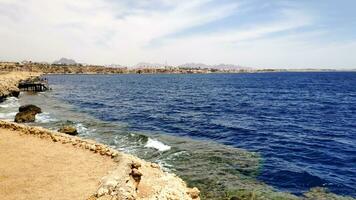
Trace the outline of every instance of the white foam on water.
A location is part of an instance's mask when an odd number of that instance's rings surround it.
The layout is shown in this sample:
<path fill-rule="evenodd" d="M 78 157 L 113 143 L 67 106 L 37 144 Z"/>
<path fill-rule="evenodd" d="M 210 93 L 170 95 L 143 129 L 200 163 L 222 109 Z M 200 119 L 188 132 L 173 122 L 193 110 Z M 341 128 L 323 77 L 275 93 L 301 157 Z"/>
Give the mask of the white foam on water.
<path fill-rule="evenodd" d="M 75 125 L 76 127 L 78 132 L 81 133 L 86 133 L 88 130 L 83 124 L 79 123 Z"/>
<path fill-rule="evenodd" d="M 49 113 L 43 112 L 45 113 L 40 113 L 35 116 L 35 122 L 40 123 L 47 123 L 59 121 L 57 119 L 52 117 Z"/>
<path fill-rule="evenodd" d="M 16 112 L 10 112 L 6 113 L 0 113 L 0 119 L 7 120 L 12 120 L 13 121 L 15 117 L 15 115 L 18 113 Z"/>
<path fill-rule="evenodd" d="M 172 167 L 173 169 L 173 165 L 169 164 L 166 162 L 159 159 L 155 161 L 160 167 L 163 171 L 168 172 L 172 172 L 171 169 Z"/>
<path fill-rule="evenodd" d="M 0 108 L 16 108 L 20 106 L 20 105 L 17 98 L 15 97 L 8 97 L 4 102 L 0 103 Z"/>
<path fill-rule="evenodd" d="M 149 138 L 148 139 L 148 140 L 145 146 L 143 147 L 149 148 L 153 148 L 163 152 L 163 151 L 167 151 L 171 149 L 171 147 L 157 140 L 156 140 Z"/>
<path fill-rule="evenodd" d="M 0 119 L 8 121 L 14 121 L 15 115 L 17 114 L 17 110 L 20 105 L 17 98 L 15 97 L 8 97 L 4 102 L 0 103 Z"/>
<path fill-rule="evenodd" d="M 79 134 L 85 135 L 89 135 L 93 134 L 94 131 L 95 133 L 96 129 L 90 129 L 86 127 L 81 123 L 77 123 L 76 125 L 75 123 L 75 126 Z"/>

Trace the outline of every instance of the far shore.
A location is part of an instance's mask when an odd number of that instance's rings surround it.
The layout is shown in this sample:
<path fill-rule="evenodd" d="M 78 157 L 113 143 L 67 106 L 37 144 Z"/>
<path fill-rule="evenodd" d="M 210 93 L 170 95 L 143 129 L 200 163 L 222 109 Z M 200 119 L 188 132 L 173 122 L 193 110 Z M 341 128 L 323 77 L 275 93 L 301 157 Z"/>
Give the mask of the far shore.
<path fill-rule="evenodd" d="M 356 69 L 332 69 L 310 68 L 296 68 L 292 69 L 275 68 L 255 68 L 234 66 L 223 68 L 217 68 L 201 65 L 203 66 L 194 65 L 194 67 L 170 66 L 161 66 L 153 67 L 155 66 L 139 67 L 126 67 L 122 66 L 118 67 L 112 67 L 97 65 L 69 64 L 55 64 L 31 62 L 0 62 L 0 71 L 26 71 L 37 72 L 47 74 L 222 74 L 227 73 L 231 74 L 242 73 L 262 73 L 295 72 L 356 72 Z"/>

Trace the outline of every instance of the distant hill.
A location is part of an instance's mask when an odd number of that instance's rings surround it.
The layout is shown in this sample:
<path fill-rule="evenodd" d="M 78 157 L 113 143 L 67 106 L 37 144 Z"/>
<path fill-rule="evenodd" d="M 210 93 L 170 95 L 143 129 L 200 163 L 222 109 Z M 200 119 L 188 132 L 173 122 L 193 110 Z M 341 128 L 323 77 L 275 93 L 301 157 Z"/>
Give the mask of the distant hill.
<path fill-rule="evenodd" d="M 230 64 L 223 64 L 213 65 L 209 65 L 202 63 L 185 63 L 187 64 L 180 65 L 177 67 L 184 68 L 199 68 L 203 69 L 206 68 L 211 69 L 228 70 L 248 70 L 252 68 L 243 67 L 238 65 Z"/>
<path fill-rule="evenodd" d="M 181 65 L 177 66 L 180 68 L 211 68 L 211 66 L 201 63 L 186 63 Z"/>
<path fill-rule="evenodd" d="M 252 68 L 244 67 L 238 65 L 230 64 L 226 64 L 210 65 L 202 63 L 186 63 L 181 65 L 175 66 L 170 66 L 165 64 L 155 63 L 151 63 L 141 62 L 131 67 L 134 68 L 139 68 L 143 69 L 148 68 L 159 69 L 163 69 L 169 67 L 175 67 L 185 69 L 209 69 L 228 70 L 252 70 Z"/>
<path fill-rule="evenodd" d="M 58 60 L 53 62 L 53 64 L 60 65 L 74 65 L 78 64 L 75 60 L 66 58 L 61 58 Z"/>
<path fill-rule="evenodd" d="M 114 68 L 125 68 L 127 67 L 119 64 L 108 64 L 110 65 L 105 65 L 105 67 Z"/>
<path fill-rule="evenodd" d="M 241 66 L 232 64 L 217 64 L 219 65 L 215 65 L 211 66 L 215 69 L 226 70 L 250 70 L 253 68 L 245 67 Z"/>
<path fill-rule="evenodd" d="M 139 63 L 133 66 L 133 68 L 155 68 L 159 69 L 164 68 L 167 66 L 164 64 L 156 63 L 152 63 L 142 62 L 140 63 Z"/>

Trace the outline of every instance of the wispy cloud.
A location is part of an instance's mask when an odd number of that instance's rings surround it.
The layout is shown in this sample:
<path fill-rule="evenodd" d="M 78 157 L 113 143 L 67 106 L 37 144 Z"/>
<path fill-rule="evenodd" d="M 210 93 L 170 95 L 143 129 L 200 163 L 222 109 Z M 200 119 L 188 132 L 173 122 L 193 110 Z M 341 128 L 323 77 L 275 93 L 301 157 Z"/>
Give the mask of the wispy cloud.
<path fill-rule="evenodd" d="M 82 62 L 98 63 L 102 64 L 115 63 L 131 65 L 141 61 L 161 62 L 167 59 L 171 64 L 180 64 L 186 62 L 228 63 L 243 64 L 253 66 L 304 66 L 308 65 L 329 66 L 329 62 L 318 59 L 324 55 L 327 61 L 329 53 L 333 53 L 335 60 L 344 59 L 333 63 L 344 66 L 351 66 L 356 64 L 356 60 L 350 57 L 345 59 L 347 55 L 346 48 L 349 52 L 354 46 L 344 40 L 334 41 L 332 45 L 327 41 L 331 31 L 320 24 L 320 13 L 315 14 L 313 7 L 305 3 L 297 3 L 290 1 L 276 1 L 268 4 L 264 1 L 200 0 L 144 0 L 140 1 L 120 0 L 93 0 L 89 1 L 81 0 L 55 0 L 51 1 L 39 0 L 0 0 L 0 51 L 0 59 L 20 60 L 29 59 L 51 61 L 63 56 L 77 59 Z M 202 26 L 209 27 L 204 31 L 199 31 Z M 302 50 L 306 55 L 295 53 Z M 341 52 L 333 52 L 336 48 Z M 220 24 L 218 29 L 215 24 Z M 302 60 L 299 56 L 305 56 Z"/>

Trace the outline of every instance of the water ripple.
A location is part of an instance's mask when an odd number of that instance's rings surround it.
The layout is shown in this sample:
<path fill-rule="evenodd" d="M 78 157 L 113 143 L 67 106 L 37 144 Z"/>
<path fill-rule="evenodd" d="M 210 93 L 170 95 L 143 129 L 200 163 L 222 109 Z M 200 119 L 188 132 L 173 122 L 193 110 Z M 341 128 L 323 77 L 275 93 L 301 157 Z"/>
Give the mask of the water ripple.
<path fill-rule="evenodd" d="M 314 186 L 326 186 L 333 192 L 356 196 L 356 172 L 354 164 L 356 160 L 356 73 L 272 73 L 268 74 L 222 74 L 200 75 L 149 75 L 53 76 L 48 77 L 55 91 L 53 95 L 77 106 L 83 111 L 105 121 L 127 124 L 128 130 L 163 135 L 186 136 L 202 140 L 211 140 L 235 147 L 240 147 L 259 152 L 263 158 L 263 168 L 258 178 L 283 190 L 299 193 L 303 192 Z M 159 161 L 177 165 L 179 159 L 174 155 L 186 155 L 183 150 L 164 158 L 165 152 Z M 223 157 L 211 157 L 215 162 Z M 198 164 L 211 162 L 199 160 Z M 205 151 L 210 152 L 207 145 Z"/>

